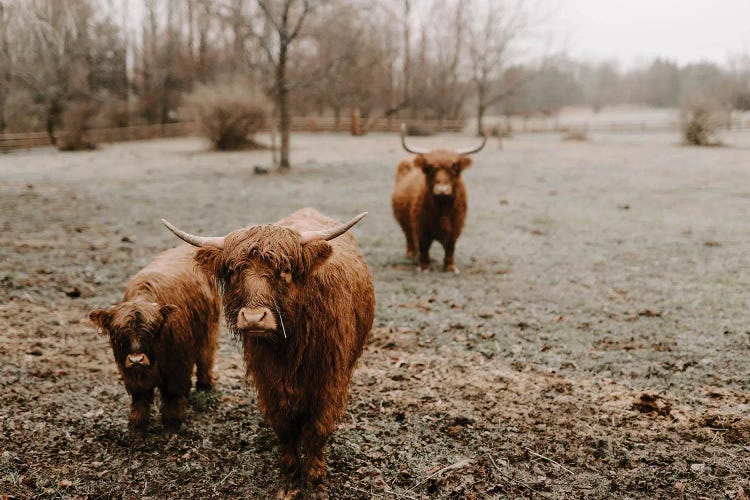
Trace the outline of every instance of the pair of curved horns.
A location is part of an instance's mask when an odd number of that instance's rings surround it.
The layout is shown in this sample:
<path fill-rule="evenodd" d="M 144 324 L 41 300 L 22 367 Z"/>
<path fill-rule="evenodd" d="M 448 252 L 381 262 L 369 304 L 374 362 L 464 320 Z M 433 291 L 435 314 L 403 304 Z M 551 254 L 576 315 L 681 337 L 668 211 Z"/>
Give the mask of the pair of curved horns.
<path fill-rule="evenodd" d="M 404 149 L 408 152 L 413 154 L 422 155 L 429 153 L 430 150 L 419 148 L 411 147 L 407 146 L 405 138 L 406 134 L 406 124 L 402 122 L 401 127 L 401 142 Z M 483 139 L 480 145 L 476 147 L 459 150 L 454 151 L 456 154 L 461 156 L 473 154 L 478 152 L 482 150 L 486 143 L 488 138 L 487 132 L 485 132 Z"/>
<path fill-rule="evenodd" d="M 367 212 L 363 212 L 346 223 L 325 229 L 301 232 L 301 243 L 304 244 L 313 241 L 321 240 L 328 241 L 333 239 L 343 234 L 369 214 Z M 161 222 L 173 233 L 179 238 L 192 245 L 197 247 L 212 246 L 223 249 L 225 237 L 207 237 L 192 235 L 181 230 L 163 218 Z"/>

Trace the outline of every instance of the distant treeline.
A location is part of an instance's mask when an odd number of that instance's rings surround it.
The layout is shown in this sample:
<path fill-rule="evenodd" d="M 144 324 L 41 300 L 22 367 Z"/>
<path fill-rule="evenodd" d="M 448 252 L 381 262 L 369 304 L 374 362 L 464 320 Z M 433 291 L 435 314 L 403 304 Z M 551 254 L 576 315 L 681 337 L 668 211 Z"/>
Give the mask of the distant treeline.
<path fill-rule="evenodd" d="M 750 55 L 737 56 L 729 65 L 723 67 L 711 62 L 680 65 L 665 59 L 656 59 L 649 63 L 626 71 L 619 70 L 615 63 L 607 62 L 596 64 L 561 59 L 550 61 L 540 69 L 531 69 L 521 66 L 507 68 L 504 77 L 510 80 L 519 80 L 526 74 L 532 74 L 527 83 L 514 94 L 497 106 L 496 111 L 508 115 L 527 114 L 555 114 L 563 106 L 591 106 L 595 111 L 607 106 L 621 104 L 634 104 L 658 107 L 683 107 L 687 101 L 703 96 L 709 96 L 725 109 L 750 110 Z"/>
<path fill-rule="evenodd" d="M 240 78 L 268 98 L 275 116 L 285 116 L 313 115 L 379 117 L 449 120 L 470 116 L 480 118 L 488 112 L 503 114 L 553 114 L 566 105 L 585 105 L 597 108 L 622 102 L 674 107 L 692 93 L 709 92 L 728 107 L 750 108 L 750 57 L 738 57 L 731 67 L 708 63 L 682 66 L 660 59 L 640 68 L 620 72 L 614 64 L 577 63 L 560 56 L 521 61 L 511 54 L 533 25 L 533 13 L 523 10 L 523 2 L 435 0 L 427 11 L 416 9 L 414 0 L 213 0 L 4 0 L 0 2 L 0 132 L 47 130 L 50 135 L 67 124 L 104 127 L 173 122 L 182 119 L 183 102 L 198 84 Z"/>

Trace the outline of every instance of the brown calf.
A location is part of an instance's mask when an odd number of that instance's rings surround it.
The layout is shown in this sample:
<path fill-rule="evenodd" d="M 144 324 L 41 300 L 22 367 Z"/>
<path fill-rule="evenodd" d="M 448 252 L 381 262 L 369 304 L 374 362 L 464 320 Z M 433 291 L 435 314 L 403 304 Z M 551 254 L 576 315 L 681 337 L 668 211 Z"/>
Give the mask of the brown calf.
<path fill-rule="evenodd" d="M 370 273 L 353 236 L 344 233 L 366 215 L 361 215 L 346 224 L 340 224 L 309 208 L 303 209 L 272 225 L 254 226 L 234 231 L 223 237 L 206 238 L 187 234 L 165 221 L 165 225 L 181 239 L 200 247 L 195 259 L 208 273 L 219 281 L 223 291 L 224 311 L 228 327 L 242 343 L 247 370 L 255 382 L 261 411 L 280 439 L 282 486 L 278 492 L 281 498 L 294 491 L 294 480 L 301 469 L 301 446 L 306 454 L 304 476 L 312 498 L 327 498 L 325 446 L 347 404 L 349 383 L 354 366 L 360 356 L 374 317 L 374 290 Z"/>
<path fill-rule="evenodd" d="M 486 135 L 480 147 L 462 151 L 455 151 L 440 149 L 429 151 L 410 148 L 406 145 L 404 128 L 402 124 L 401 140 L 405 150 L 418 155 L 399 163 L 396 175 L 395 187 L 392 196 L 392 207 L 394 216 L 401 226 L 406 238 L 407 256 L 418 259 L 419 270 L 429 270 L 430 262 L 429 251 L 433 241 L 439 241 L 445 249 L 444 270 L 459 273 L 454 261 L 454 252 L 455 244 L 462 230 L 467 209 L 467 195 L 461 173 L 471 165 L 472 161 L 467 155 L 480 151 L 486 142 Z"/>
<path fill-rule="evenodd" d="M 173 430 L 179 427 L 183 418 L 184 406 L 190 390 L 193 365 L 197 366 L 197 388 L 203 390 L 212 389 L 212 369 L 219 331 L 220 297 L 216 285 L 195 267 L 194 258 L 197 250 L 186 244 L 161 253 L 127 283 L 123 301 L 107 309 L 98 309 L 90 312 L 90 320 L 108 334 L 117 366 L 132 401 L 130 419 L 131 429 L 146 432 L 155 388 L 159 388 L 162 399 L 161 417 L 165 428 Z"/>

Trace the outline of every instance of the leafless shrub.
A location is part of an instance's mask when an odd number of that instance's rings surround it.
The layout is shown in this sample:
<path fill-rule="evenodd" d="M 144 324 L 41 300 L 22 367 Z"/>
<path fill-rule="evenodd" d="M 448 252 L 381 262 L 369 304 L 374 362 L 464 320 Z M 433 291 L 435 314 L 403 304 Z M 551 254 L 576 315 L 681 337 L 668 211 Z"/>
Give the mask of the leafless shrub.
<path fill-rule="evenodd" d="M 57 143 L 58 149 L 62 151 L 71 151 L 90 150 L 96 148 L 96 144 L 91 141 L 87 132 L 91 127 L 91 121 L 95 113 L 95 107 L 90 100 L 77 100 L 68 104 L 62 114 L 62 120 L 63 136 Z"/>
<path fill-rule="evenodd" d="M 203 133 L 217 150 L 230 150 L 258 146 L 252 138 L 265 125 L 268 114 L 268 102 L 265 96 L 253 86 L 238 80 L 229 82 L 200 85 L 185 99 L 185 111 L 195 119 Z"/>
<path fill-rule="evenodd" d="M 589 139 L 588 133 L 586 129 L 571 129 L 564 132 L 562 139 L 564 141 L 568 141 L 587 142 Z"/>
<path fill-rule="evenodd" d="M 44 112 L 43 107 L 34 101 L 33 95 L 27 89 L 18 89 L 10 93 L 4 104 L 4 117 L 7 124 L 7 132 L 26 132 L 39 130 L 43 128 L 44 120 L 43 121 Z"/>
<path fill-rule="evenodd" d="M 407 136 L 430 136 L 435 133 L 430 129 L 421 125 L 416 125 L 412 124 L 407 126 L 406 131 Z"/>
<path fill-rule="evenodd" d="M 726 111 L 719 101 L 705 95 L 697 95 L 684 100 L 681 109 L 681 131 L 684 143 L 688 145 L 699 146 L 715 146 L 721 144 L 717 137 L 717 133 L 726 121 Z"/>
<path fill-rule="evenodd" d="M 113 97 L 109 95 L 105 95 L 98 98 L 101 103 L 98 107 L 98 111 L 92 122 L 94 128 L 107 128 L 124 127 L 132 125 L 132 121 L 128 104 L 126 100 Z"/>
<path fill-rule="evenodd" d="M 513 132 L 511 124 L 499 124 L 494 126 L 493 126 L 488 129 L 488 134 L 493 137 L 502 138 L 509 138 L 513 136 Z"/>

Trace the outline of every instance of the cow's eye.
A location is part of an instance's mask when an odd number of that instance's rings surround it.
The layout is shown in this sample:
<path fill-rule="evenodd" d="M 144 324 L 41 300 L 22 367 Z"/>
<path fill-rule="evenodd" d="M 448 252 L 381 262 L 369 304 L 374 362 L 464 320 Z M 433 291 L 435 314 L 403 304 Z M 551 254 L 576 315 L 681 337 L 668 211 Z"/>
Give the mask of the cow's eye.
<path fill-rule="evenodd" d="M 236 270 L 232 268 L 227 268 L 225 272 L 225 279 L 227 283 L 235 283 L 239 276 L 239 272 Z"/>
<path fill-rule="evenodd" d="M 288 268 L 284 268 L 279 274 L 279 277 L 285 281 L 286 283 L 290 283 L 292 279 L 292 275 L 291 268 L 286 267 Z"/>

